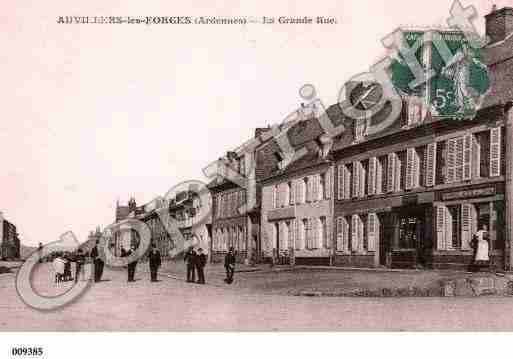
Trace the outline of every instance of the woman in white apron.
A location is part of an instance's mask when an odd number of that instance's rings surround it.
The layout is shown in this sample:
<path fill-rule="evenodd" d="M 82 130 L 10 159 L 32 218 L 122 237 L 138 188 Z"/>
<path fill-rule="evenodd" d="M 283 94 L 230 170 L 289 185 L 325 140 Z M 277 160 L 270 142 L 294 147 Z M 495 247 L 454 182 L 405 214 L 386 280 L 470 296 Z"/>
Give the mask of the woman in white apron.
<path fill-rule="evenodd" d="M 486 225 L 483 225 L 481 229 L 477 231 L 476 236 L 476 241 L 475 245 L 476 245 L 475 257 L 474 261 L 475 265 L 479 267 L 484 266 L 488 266 L 490 261 L 489 254 L 489 250 L 488 233 Z"/>

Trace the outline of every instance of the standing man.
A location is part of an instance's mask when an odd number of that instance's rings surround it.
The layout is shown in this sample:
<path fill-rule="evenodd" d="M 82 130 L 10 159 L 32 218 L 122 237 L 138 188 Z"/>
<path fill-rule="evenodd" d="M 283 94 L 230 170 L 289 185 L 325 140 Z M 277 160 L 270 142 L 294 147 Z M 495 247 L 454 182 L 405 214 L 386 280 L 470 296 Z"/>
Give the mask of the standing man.
<path fill-rule="evenodd" d="M 79 248 L 75 257 L 75 282 L 78 282 L 79 275 L 81 275 L 83 281 L 84 277 L 82 267 L 83 266 L 85 262 L 85 258 L 83 254 L 83 252 L 81 248 Z"/>
<path fill-rule="evenodd" d="M 224 265 L 225 267 L 226 273 L 226 277 L 225 282 L 229 284 L 233 283 L 233 279 L 235 268 L 235 263 L 236 261 L 233 247 L 230 247 L 229 251 L 225 257 Z"/>
<path fill-rule="evenodd" d="M 134 277 L 137 264 L 137 260 L 133 260 L 135 261 L 128 263 L 128 282 L 133 282 L 135 281 Z M 128 257 L 134 253 L 135 253 L 136 249 L 134 245 L 132 245 L 129 251 L 126 252 L 126 256 Z"/>
<path fill-rule="evenodd" d="M 149 255 L 149 262 L 151 277 L 151 282 L 157 282 L 157 271 L 161 264 L 161 256 L 160 251 L 156 248 L 155 244 L 152 244 L 151 247 Z"/>
<path fill-rule="evenodd" d="M 101 281 L 102 273 L 103 275 L 104 262 L 99 254 L 98 246 L 99 244 L 99 240 L 97 240 L 95 245 L 92 250 L 90 255 L 93 260 L 94 266 L 94 280 L 95 282 L 99 282 Z"/>
<path fill-rule="evenodd" d="M 193 247 L 190 247 L 188 251 L 184 256 L 184 260 L 187 264 L 187 282 L 195 282 L 195 273 L 196 259 L 196 254 Z"/>
<path fill-rule="evenodd" d="M 39 263 L 42 263 L 43 251 L 43 244 L 40 242 L 39 241 L 38 249 Z"/>
<path fill-rule="evenodd" d="M 203 253 L 203 249 L 201 247 L 198 249 L 198 253 L 196 261 L 196 268 L 198 275 L 198 281 L 197 283 L 201 284 L 205 284 L 204 269 L 205 266 L 207 261 L 207 256 Z"/>

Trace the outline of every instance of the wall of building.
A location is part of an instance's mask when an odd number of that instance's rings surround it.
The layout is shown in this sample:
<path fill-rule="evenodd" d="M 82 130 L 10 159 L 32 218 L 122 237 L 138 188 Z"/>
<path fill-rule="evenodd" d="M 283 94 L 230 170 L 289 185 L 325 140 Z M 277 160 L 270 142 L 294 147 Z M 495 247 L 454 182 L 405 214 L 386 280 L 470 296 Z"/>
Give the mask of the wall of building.
<path fill-rule="evenodd" d="M 332 226 L 332 215 L 333 171 L 331 167 L 324 165 L 319 167 L 302 169 L 297 171 L 293 174 L 279 178 L 263 185 L 262 189 L 261 232 L 262 256 L 266 258 L 279 257 L 294 257 L 295 264 L 328 264 L 333 249 Z M 305 186 L 305 178 L 310 184 Z M 325 179 L 321 182 L 321 175 Z"/>

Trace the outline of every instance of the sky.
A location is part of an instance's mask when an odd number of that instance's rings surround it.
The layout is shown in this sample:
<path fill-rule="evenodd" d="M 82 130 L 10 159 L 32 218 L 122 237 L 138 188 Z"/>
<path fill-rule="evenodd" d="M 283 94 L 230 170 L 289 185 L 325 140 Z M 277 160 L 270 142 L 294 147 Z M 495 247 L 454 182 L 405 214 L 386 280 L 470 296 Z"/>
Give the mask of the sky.
<path fill-rule="evenodd" d="M 0 66 L 2 118 L 0 122 L 0 210 L 8 220 L 16 224 L 23 245 L 53 242 L 63 233 L 70 230 L 83 242 L 90 230 L 113 223 L 116 199 L 125 204 L 132 195 L 140 205 L 166 193 L 173 185 L 186 180 L 206 180 L 202 168 L 253 136 L 254 128 L 278 123 L 301 104 L 298 89 L 307 82 L 314 85 L 321 100 L 328 105 L 336 102 L 339 90 L 349 78 L 364 71 L 386 53 L 379 40 L 401 25 L 440 25 L 449 15 L 451 0 L 435 0 L 419 2 L 362 0 L 354 1 L 328 0 L 304 1 L 223 1 L 222 5 L 209 1 L 120 1 L 92 0 L 77 2 L 50 0 L 44 1 L 8 0 L 3 2 L 0 14 Z M 336 18 L 336 25 L 199 25 L 57 24 L 58 16 L 226 16 L 277 17 L 327 16 Z M 464 6 L 475 5 L 480 15 L 475 24 L 483 31 L 483 15 L 489 13 L 493 3 L 499 7 L 513 5 L 513 0 L 481 1 L 461 1 Z"/>

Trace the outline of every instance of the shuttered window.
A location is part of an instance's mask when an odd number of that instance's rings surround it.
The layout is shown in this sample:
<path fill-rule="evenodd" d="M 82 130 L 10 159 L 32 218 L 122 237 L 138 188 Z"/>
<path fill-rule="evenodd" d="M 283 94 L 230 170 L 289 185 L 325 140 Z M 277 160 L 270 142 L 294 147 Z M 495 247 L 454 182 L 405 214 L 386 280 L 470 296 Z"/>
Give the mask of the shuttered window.
<path fill-rule="evenodd" d="M 367 191 L 369 195 L 373 195 L 376 194 L 376 189 L 377 159 L 376 157 L 371 157 L 369 160 L 367 181 L 368 187 Z"/>
<path fill-rule="evenodd" d="M 472 209 L 473 205 L 469 203 L 464 203 L 461 207 L 461 247 L 464 251 L 470 249 L 470 245 L 472 237 L 472 231 L 473 225 L 472 227 L 473 217 L 474 212 Z"/>
<path fill-rule="evenodd" d="M 445 225 L 446 227 L 445 218 L 445 210 L 446 210 L 444 206 L 440 205 L 440 206 L 435 207 L 436 217 L 436 237 L 437 249 L 440 250 L 444 250 L 445 248 L 445 232 L 446 234 Z"/>
<path fill-rule="evenodd" d="M 337 184 L 338 188 L 337 189 L 337 198 L 340 200 L 345 199 L 344 192 L 345 186 L 345 182 L 344 171 L 345 165 L 339 165 L 337 169 Z"/>
<path fill-rule="evenodd" d="M 497 127 L 490 130 L 490 177 L 500 176 L 501 168 L 501 127 Z"/>
<path fill-rule="evenodd" d="M 346 253 L 349 251 L 349 225 L 347 219 L 344 217 L 338 217 L 337 220 L 337 225 L 336 229 L 337 233 L 336 246 L 337 251 L 340 251 Z"/>
<path fill-rule="evenodd" d="M 290 190 L 289 199 L 289 203 L 290 205 L 294 205 L 296 201 L 297 182 L 298 181 L 291 181 L 290 183 L 289 181 Z"/>
<path fill-rule="evenodd" d="M 332 171 L 330 170 L 329 170 L 323 174 L 324 180 L 324 197 L 325 199 L 329 199 L 331 198 L 332 186 L 331 175 Z"/>
<path fill-rule="evenodd" d="M 389 153 L 387 159 L 387 192 L 393 192 L 395 189 L 395 176 L 396 170 L 395 172 L 396 162 L 396 154 L 394 153 Z"/>
<path fill-rule="evenodd" d="M 369 213 L 367 217 L 367 250 L 370 251 L 374 251 L 376 250 L 376 246 L 379 240 L 379 228 L 380 230 L 379 220 L 378 216 L 374 213 Z"/>
<path fill-rule="evenodd" d="M 436 177 L 436 165 L 437 143 L 435 142 L 427 145 L 425 152 L 425 162 L 424 160 L 425 166 L 425 185 L 428 187 L 434 186 Z"/>
<path fill-rule="evenodd" d="M 445 182 L 450 183 L 459 182 L 465 180 L 470 180 L 472 176 L 472 158 L 473 160 L 472 149 L 473 135 L 467 135 L 448 140 L 446 148 L 446 167 L 445 165 L 446 177 Z"/>
<path fill-rule="evenodd" d="M 352 175 L 353 179 L 352 184 L 352 197 L 359 197 L 360 185 L 360 172 L 359 168 L 360 166 L 360 162 L 356 161 L 352 163 Z"/>
<path fill-rule="evenodd" d="M 472 176 L 472 142 L 473 136 L 469 134 L 464 136 L 463 141 L 463 180 L 470 180 Z"/>

